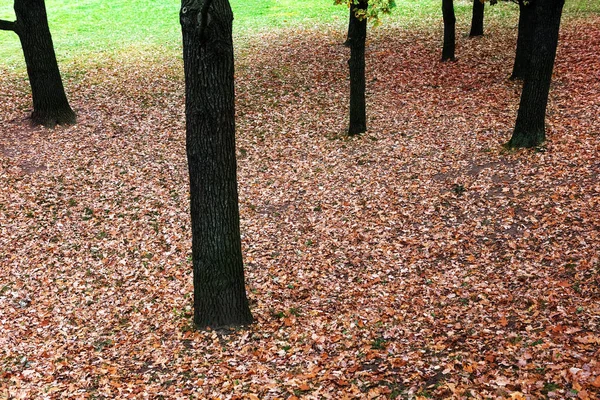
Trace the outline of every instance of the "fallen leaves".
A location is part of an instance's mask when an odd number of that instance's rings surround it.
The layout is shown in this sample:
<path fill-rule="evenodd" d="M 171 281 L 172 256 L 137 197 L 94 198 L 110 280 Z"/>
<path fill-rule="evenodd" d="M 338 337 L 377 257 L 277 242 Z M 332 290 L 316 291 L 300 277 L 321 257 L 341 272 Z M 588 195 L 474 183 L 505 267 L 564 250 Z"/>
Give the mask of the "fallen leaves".
<path fill-rule="evenodd" d="M 111 59 L 67 80 L 72 102 L 79 112 L 79 125 L 52 130 L 26 127 L 26 82 L 10 73 L 1 80 L 0 201 L 0 397 L 21 398 L 287 398 L 456 398 L 465 397 L 522 398 L 559 397 L 597 398 L 600 392 L 598 215 L 600 194 L 598 79 L 598 19 L 573 22 L 563 28 L 548 118 L 549 141 L 545 151 L 504 152 L 500 145 L 508 140 L 518 104 L 519 84 L 507 81 L 514 47 L 512 31 L 491 22 L 486 38 L 460 41 L 458 63 L 438 65 L 438 34 L 429 29 L 409 31 L 388 25 L 373 33 L 368 50 L 369 132 L 358 140 L 344 137 L 347 101 L 346 58 L 341 34 L 326 30 L 271 33 L 248 41 L 238 49 L 237 84 L 240 206 L 248 293 L 257 323 L 247 330 L 226 332 L 192 330 L 190 240 L 184 141 L 182 72 L 177 56 L 123 63 Z"/>

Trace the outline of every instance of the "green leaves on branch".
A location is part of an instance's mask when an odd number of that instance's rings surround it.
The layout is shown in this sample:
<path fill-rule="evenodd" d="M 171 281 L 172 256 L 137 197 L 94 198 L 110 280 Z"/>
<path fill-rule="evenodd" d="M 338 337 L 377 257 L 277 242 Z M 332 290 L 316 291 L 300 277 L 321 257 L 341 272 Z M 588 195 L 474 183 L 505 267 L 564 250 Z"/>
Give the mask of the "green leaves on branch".
<path fill-rule="evenodd" d="M 343 4 L 350 8 L 353 4 L 357 5 L 368 1 L 368 6 L 367 10 L 355 8 L 356 16 L 360 21 L 366 18 L 376 26 L 381 24 L 380 15 L 389 14 L 396 5 L 394 0 L 334 0 L 334 4 L 339 5 Z"/>

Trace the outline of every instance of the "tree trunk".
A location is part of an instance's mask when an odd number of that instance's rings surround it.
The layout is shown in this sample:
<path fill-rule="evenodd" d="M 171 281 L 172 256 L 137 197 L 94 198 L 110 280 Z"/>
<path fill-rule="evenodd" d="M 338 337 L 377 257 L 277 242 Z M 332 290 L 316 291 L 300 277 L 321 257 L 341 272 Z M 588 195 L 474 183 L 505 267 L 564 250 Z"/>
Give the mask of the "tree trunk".
<path fill-rule="evenodd" d="M 349 21 L 348 25 L 347 36 L 345 43 L 344 41 L 344 46 L 349 47 L 350 47 L 351 43 L 351 38 L 352 38 L 354 34 L 355 24 L 353 24 L 352 19 L 352 15 L 354 11 L 351 6 L 350 9 Z"/>
<path fill-rule="evenodd" d="M 509 148 L 532 147 L 540 145 L 545 139 L 545 116 L 552 74 L 558 41 L 560 22 L 564 0 L 537 0 L 533 3 L 536 23 L 534 28 L 533 41 L 536 45 L 532 49 L 528 75 L 525 80 L 516 122 L 512 137 L 507 144 Z"/>
<path fill-rule="evenodd" d="M 531 3 L 525 5 L 523 0 L 519 0 L 519 14 L 518 33 L 515 57 L 512 74 L 511 74 L 510 80 L 525 79 L 529 70 L 529 65 L 533 43 L 533 38 L 535 23 L 535 18 L 534 5 Z"/>
<path fill-rule="evenodd" d="M 471 28 L 469 36 L 472 37 L 483 36 L 484 7 L 485 3 L 481 0 L 474 0 L 473 3 L 472 19 Z"/>
<path fill-rule="evenodd" d="M 441 61 L 455 61 L 455 24 L 456 22 L 453 4 L 453 0 L 442 0 L 442 8 L 444 27 L 444 38 L 442 56 Z"/>
<path fill-rule="evenodd" d="M 186 143 L 190 183 L 190 202 L 192 229 L 192 244 L 194 295 L 194 323 L 199 328 L 211 327 L 216 328 L 249 324 L 253 321 L 246 295 L 241 247 L 238 201 L 235 148 L 234 71 L 232 31 L 233 14 L 228 0 L 183 0 L 180 12 L 180 20 L 182 28 L 186 99 Z"/>
<path fill-rule="evenodd" d="M 44 0 L 15 0 L 14 7 L 16 16 L 15 31 L 19 36 L 23 51 L 32 92 L 33 108 L 32 119 L 33 123 L 51 127 L 57 124 L 71 124 L 76 122 L 76 116 L 69 104 L 65 93 L 56 58 L 49 28 Z"/>
<path fill-rule="evenodd" d="M 350 19 L 349 23 L 352 27 L 351 31 L 353 35 L 349 38 L 350 43 L 351 55 L 349 61 L 350 85 L 350 119 L 348 133 L 351 136 L 366 132 L 366 97 L 365 93 L 366 89 L 365 66 L 365 46 L 367 31 L 367 18 L 360 19 L 356 17 L 356 10 L 367 10 L 368 6 L 368 1 L 362 0 L 357 4 L 353 4 L 351 7 Z"/>

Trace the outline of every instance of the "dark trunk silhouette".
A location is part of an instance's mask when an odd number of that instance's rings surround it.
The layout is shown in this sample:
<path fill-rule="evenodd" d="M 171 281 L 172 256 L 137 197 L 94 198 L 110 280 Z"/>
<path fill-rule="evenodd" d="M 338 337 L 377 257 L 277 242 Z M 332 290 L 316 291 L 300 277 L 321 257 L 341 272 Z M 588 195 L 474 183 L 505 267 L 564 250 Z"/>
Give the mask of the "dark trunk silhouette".
<path fill-rule="evenodd" d="M 232 32 L 233 14 L 228 0 L 183 0 L 180 12 L 180 21 L 182 27 L 186 101 L 186 144 L 190 184 L 190 197 L 194 294 L 194 323 L 199 328 L 209 327 L 214 328 L 249 324 L 253 320 L 246 295 L 241 247 L 236 170 L 234 88 L 234 62 Z"/>
<path fill-rule="evenodd" d="M 515 57 L 512 73 L 510 79 L 525 79 L 529 70 L 529 65 L 533 43 L 533 37 L 535 22 L 535 18 L 534 6 L 532 3 L 524 4 L 523 0 L 519 0 L 519 14 L 518 33 Z"/>
<path fill-rule="evenodd" d="M 356 26 L 357 25 L 353 24 L 352 15 L 354 11 L 351 6 L 349 13 L 350 13 L 349 18 L 348 28 L 346 41 L 344 42 L 344 46 L 349 47 L 350 47 L 351 42 L 351 38 L 352 38 L 354 34 L 354 30 Z"/>
<path fill-rule="evenodd" d="M 444 28 L 444 37 L 442 55 L 441 61 L 455 61 L 455 24 L 456 22 L 453 4 L 453 0 L 442 0 L 442 8 Z"/>
<path fill-rule="evenodd" d="M 14 7 L 16 18 L 16 22 L 0 21 L 0 29 L 14 31 L 19 37 L 23 51 L 32 92 L 33 110 L 31 117 L 34 124 L 39 124 L 50 127 L 60 124 L 71 124 L 76 122 L 76 116 L 69 104 L 65 93 L 56 58 L 50 31 L 48 26 L 47 15 L 44 0 L 15 0 Z"/>
<path fill-rule="evenodd" d="M 349 61 L 350 83 L 350 120 L 349 124 L 348 135 L 354 135 L 366 132 L 366 98 L 365 92 L 366 88 L 365 71 L 365 46 L 367 31 L 367 18 L 360 19 L 356 17 L 356 10 L 367 10 L 368 6 L 368 1 L 361 0 L 358 4 L 353 4 L 351 8 L 350 21 L 352 36 L 349 38 L 351 54 Z"/>
<path fill-rule="evenodd" d="M 513 134 L 507 146 L 511 148 L 532 147 L 540 145 L 545 139 L 545 117 L 552 74 L 558 41 L 560 23 L 564 0 L 537 0 L 533 3 L 536 23 L 533 32 L 533 41 L 536 45 L 532 48 L 528 74 L 524 83 L 518 114 Z"/>
<path fill-rule="evenodd" d="M 483 23 L 484 21 L 484 5 L 485 3 L 480 0 L 473 0 L 473 6 L 472 15 L 471 28 L 469 36 L 472 37 L 482 36 L 484 33 Z"/>

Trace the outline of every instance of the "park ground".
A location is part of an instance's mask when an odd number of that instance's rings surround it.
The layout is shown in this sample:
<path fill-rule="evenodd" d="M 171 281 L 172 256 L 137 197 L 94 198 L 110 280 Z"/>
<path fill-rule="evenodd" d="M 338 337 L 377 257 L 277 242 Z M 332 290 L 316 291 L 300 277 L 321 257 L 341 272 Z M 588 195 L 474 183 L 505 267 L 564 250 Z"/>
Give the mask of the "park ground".
<path fill-rule="evenodd" d="M 314 28 L 295 26 L 236 33 L 237 137 L 241 222 L 247 289 L 256 323 L 240 331 L 195 331 L 192 326 L 191 242 L 184 132 L 184 87 L 181 60 L 176 49 L 138 46 L 97 57 L 64 58 L 62 68 L 69 99 L 79 118 L 77 125 L 50 129 L 29 126 L 27 116 L 31 108 L 26 75 L 17 65 L 0 75 L 0 399 L 220 398 L 224 399 L 547 398 L 598 399 L 600 392 L 600 17 L 593 15 L 564 17 L 547 118 L 547 143 L 535 150 L 505 151 L 516 116 L 521 83 L 509 81 L 516 37 L 514 15 L 486 21 L 486 36 L 468 40 L 468 20 L 458 20 L 457 63 L 440 63 L 441 22 L 417 24 L 388 23 L 371 32 L 367 50 L 368 133 L 353 139 L 346 137 L 348 86 L 342 19 Z"/>

